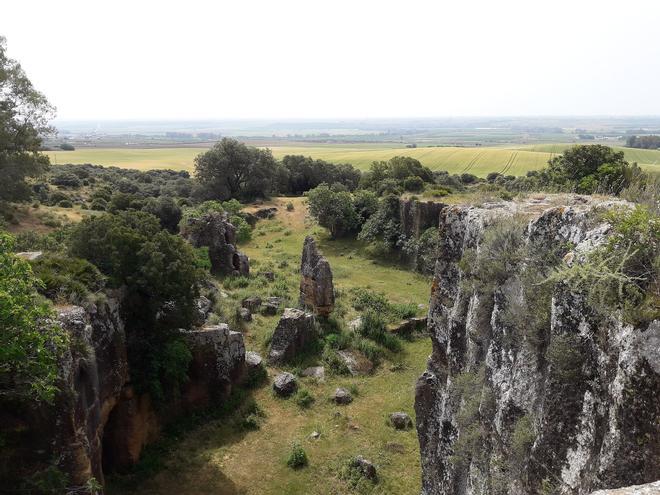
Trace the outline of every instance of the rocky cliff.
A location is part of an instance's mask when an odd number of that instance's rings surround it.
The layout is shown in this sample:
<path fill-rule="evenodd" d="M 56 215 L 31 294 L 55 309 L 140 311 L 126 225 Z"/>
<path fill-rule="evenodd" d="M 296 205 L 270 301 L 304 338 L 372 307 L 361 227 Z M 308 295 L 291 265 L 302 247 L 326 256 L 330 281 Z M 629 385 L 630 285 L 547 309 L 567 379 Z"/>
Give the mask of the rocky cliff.
<path fill-rule="evenodd" d="M 583 296 L 572 293 L 561 283 L 552 285 L 548 299 L 536 295 L 539 284 L 525 284 L 525 277 L 534 277 L 532 262 L 518 260 L 530 264 L 524 276 L 515 272 L 483 277 L 479 284 L 470 282 L 470 253 L 479 252 L 489 227 L 497 223 L 518 240 L 502 237 L 502 252 L 508 252 L 508 242 L 573 263 L 608 236 L 609 226 L 598 219 L 595 208 L 612 206 L 589 198 L 570 197 L 567 206 L 553 207 L 542 198 L 522 204 L 502 203 L 479 207 L 447 206 L 440 213 L 440 240 L 428 315 L 428 328 L 434 348 L 426 371 L 417 382 L 415 408 L 422 463 L 422 495 L 503 494 L 586 494 L 598 489 L 646 483 L 660 478 L 660 331 L 658 320 L 637 327 L 624 323 L 618 313 L 597 317 Z M 521 229 L 506 229 L 506 225 L 522 221 Z"/>
<path fill-rule="evenodd" d="M 105 472 L 124 469 L 136 463 L 144 446 L 158 438 L 161 427 L 179 416 L 224 400 L 243 376 L 245 355 L 242 333 L 232 331 L 224 324 L 181 331 L 191 350 L 192 360 L 188 372 L 189 380 L 184 386 L 179 399 L 155 408 L 148 394 L 137 392 L 131 383 L 127 354 L 125 325 L 116 300 L 111 297 L 86 310 L 76 306 L 59 307 L 56 312 L 60 324 L 69 334 L 71 343 L 60 364 L 59 392 L 54 405 L 26 411 L 3 411 L 0 416 L 9 431 L 24 432 L 19 449 L 3 459 L 12 474 L 24 477 L 53 464 L 67 476 L 67 485 L 84 493 L 83 486 L 91 477 L 103 484 Z"/>

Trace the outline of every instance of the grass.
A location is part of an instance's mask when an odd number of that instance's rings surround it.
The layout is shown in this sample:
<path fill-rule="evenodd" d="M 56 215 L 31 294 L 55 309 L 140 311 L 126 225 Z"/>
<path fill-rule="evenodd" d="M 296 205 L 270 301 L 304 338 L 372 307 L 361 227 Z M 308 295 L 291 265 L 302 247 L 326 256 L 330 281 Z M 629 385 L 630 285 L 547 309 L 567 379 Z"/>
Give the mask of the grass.
<path fill-rule="evenodd" d="M 363 170 L 367 169 L 373 160 L 385 160 L 398 155 L 412 156 L 433 170 L 446 170 L 452 173 L 468 172 L 482 177 L 493 171 L 514 175 L 523 175 L 526 171 L 543 168 L 549 159 L 565 150 L 571 144 L 557 144 L 502 147 L 436 147 L 396 148 L 375 144 L 369 147 L 344 145 L 312 146 L 275 146 L 271 148 L 276 158 L 281 158 L 288 154 L 300 154 L 337 163 L 350 163 Z M 81 148 L 70 152 L 57 151 L 48 152 L 52 163 L 73 163 L 77 164 L 90 163 L 143 170 L 158 168 L 192 171 L 194 157 L 205 150 L 201 148 L 165 148 L 143 149 L 108 148 Z M 660 151 L 614 147 L 624 151 L 629 161 L 636 161 L 645 168 L 660 170 Z"/>
<path fill-rule="evenodd" d="M 404 342 L 402 350 L 395 355 L 385 354 L 383 364 L 368 377 L 330 376 L 327 367 L 325 381 L 300 377 L 300 388 L 316 400 L 305 400 L 302 407 L 295 397 L 286 400 L 275 397 L 269 385 L 278 370 L 268 368 L 270 382 L 250 392 L 262 412 L 257 429 L 238 428 L 230 421 L 211 421 L 185 435 L 164 459 L 165 469 L 140 485 L 135 492 L 144 495 L 219 493 L 254 495 L 354 493 L 348 482 L 340 478 L 340 471 L 347 460 L 361 454 L 376 464 L 380 478 L 371 493 L 414 495 L 419 493 L 421 473 L 418 445 L 415 430 L 397 431 L 386 425 L 390 412 L 402 410 L 414 417 L 414 384 L 424 369 L 432 347 L 429 339 Z M 233 306 L 248 293 L 266 296 L 275 292 L 294 302 L 297 298 L 299 278 L 298 268 L 304 236 L 311 233 L 317 236 L 320 248 L 328 258 L 335 275 L 335 286 L 339 292 L 337 313 L 347 321 L 358 313 L 350 306 L 351 288 L 368 286 L 384 294 L 392 303 L 428 303 L 430 280 L 392 265 L 375 263 L 365 254 L 364 245 L 353 241 L 330 241 L 323 231 L 307 218 L 304 198 L 277 198 L 271 204 L 279 208 L 276 218 L 259 222 L 253 240 L 240 247 L 250 256 L 253 275 L 266 269 L 275 271 L 275 282 L 268 282 L 263 277 L 251 276 L 249 286 L 227 290 L 229 297 L 220 302 L 221 307 Z M 265 343 L 277 324 L 278 318 L 255 315 L 255 320 L 244 327 L 246 348 L 263 352 Z M 286 465 L 292 446 L 297 443 L 303 448 L 308 459 L 308 467 L 294 470 Z M 338 406 L 329 400 L 337 387 L 344 387 L 357 392 L 351 405 Z M 307 362 L 295 363 L 298 368 L 319 363 L 319 359 L 312 357 Z M 313 431 L 321 433 L 318 439 L 309 438 Z M 294 210 L 286 211 L 287 202 L 293 202 Z"/>

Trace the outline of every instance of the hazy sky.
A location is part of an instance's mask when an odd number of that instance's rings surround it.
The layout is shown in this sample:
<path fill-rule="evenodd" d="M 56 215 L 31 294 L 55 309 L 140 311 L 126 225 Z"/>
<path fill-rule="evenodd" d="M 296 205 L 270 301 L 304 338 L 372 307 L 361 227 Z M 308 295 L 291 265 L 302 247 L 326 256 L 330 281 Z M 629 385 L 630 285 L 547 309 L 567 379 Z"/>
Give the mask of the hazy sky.
<path fill-rule="evenodd" d="M 478 0 L 429 1 L 313 0 L 153 1 L 61 1 L 3 0 L 0 9 L 0 33 L 7 37 L 9 55 L 19 60 L 35 85 L 49 97 L 62 119 L 155 118 L 303 118 L 510 115 L 660 115 L 660 0 Z"/>

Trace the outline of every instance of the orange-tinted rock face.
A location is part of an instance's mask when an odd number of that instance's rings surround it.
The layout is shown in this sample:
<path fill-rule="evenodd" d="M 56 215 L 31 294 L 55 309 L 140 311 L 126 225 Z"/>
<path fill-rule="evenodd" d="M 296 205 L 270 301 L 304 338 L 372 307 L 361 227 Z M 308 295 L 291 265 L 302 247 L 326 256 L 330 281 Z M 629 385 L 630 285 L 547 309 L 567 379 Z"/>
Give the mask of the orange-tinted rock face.
<path fill-rule="evenodd" d="M 307 236 L 304 242 L 301 264 L 300 303 L 303 307 L 311 309 L 317 314 L 321 316 L 328 316 L 334 308 L 334 304 L 335 298 L 332 273 L 329 263 L 318 251 L 315 240 L 311 236 Z"/>

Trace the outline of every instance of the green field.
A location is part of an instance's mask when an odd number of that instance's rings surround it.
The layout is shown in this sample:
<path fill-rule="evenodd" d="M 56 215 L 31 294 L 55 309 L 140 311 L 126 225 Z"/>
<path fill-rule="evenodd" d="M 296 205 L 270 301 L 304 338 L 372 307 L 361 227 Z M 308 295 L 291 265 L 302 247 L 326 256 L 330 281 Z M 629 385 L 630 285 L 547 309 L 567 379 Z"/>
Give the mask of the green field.
<path fill-rule="evenodd" d="M 539 169 L 545 166 L 548 160 L 562 152 L 570 144 L 550 144 L 544 145 L 501 147 L 439 147 L 395 148 L 375 145 L 371 146 L 334 145 L 320 146 L 275 146 L 271 148 L 275 157 L 280 158 L 288 154 L 300 154 L 337 163 L 350 163 L 365 171 L 374 160 L 386 160 L 394 156 L 401 155 L 414 157 L 433 170 L 446 170 L 452 173 L 468 172 L 482 177 L 493 171 L 513 175 L 523 175 L 526 171 Z M 90 163 L 108 166 L 112 165 L 143 170 L 162 168 L 192 171 L 194 157 L 204 150 L 200 148 L 167 148 L 145 149 L 111 148 L 83 148 L 70 152 L 48 152 L 52 163 L 60 164 L 69 163 L 79 164 Z M 660 151 L 614 147 L 624 151 L 628 160 L 637 162 L 644 168 L 660 170 Z"/>

